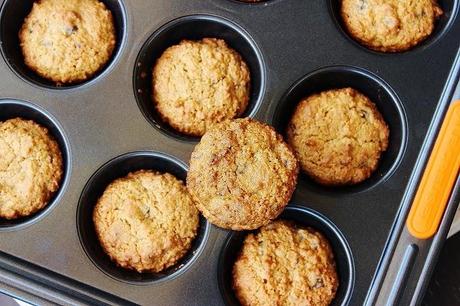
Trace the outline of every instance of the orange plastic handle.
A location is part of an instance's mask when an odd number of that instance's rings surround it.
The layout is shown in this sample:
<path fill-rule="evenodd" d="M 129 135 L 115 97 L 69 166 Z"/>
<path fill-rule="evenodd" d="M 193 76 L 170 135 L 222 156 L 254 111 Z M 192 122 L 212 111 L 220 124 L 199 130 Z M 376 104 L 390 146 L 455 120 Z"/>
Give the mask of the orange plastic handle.
<path fill-rule="evenodd" d="M 460 101 L 456 101 L 450 107 L 447 113 L 426 168 L 409 214 L 406 224 L 411 235 L 420 239 L 427 239 L 433 236 L 437 231 L 449 199 L 454 184 L 460 169 Z"/>

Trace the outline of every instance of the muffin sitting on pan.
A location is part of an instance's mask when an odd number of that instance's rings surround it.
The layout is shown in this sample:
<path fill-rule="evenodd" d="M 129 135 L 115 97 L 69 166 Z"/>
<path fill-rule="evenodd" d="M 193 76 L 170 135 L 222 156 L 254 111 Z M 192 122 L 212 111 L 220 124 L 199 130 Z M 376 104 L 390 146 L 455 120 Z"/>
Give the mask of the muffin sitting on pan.
<path fill-rule="evenodd" d="M 59 84 L 80 82 L 86 80 L 102 68 L 109 60 L 115 47 L 116 39 L 114 22 L 111 13 L 102 2 L 95 0 L 41 0 L 34 3 L 31 11 L 25 20 L 19 33 L 20 44 L 26 65 L 43 77 Z"/>
<path fill-rule="evenodd" d="M 378 109 L 365 95 L 351 88 L 345 88 L 325 91 L 305 98 L 298 104 L 290 121 L 287 130 L 288 140 L 300 161 L 302 169 L 317 182 L 326 185 L 350 185 L 359 183 L 370 177 L 377 167 L 382 153 L 388 148 L 389 129 Z"/>
<path fill-rule="evenodd" d="M 222 228 L 237 230 L 243 230 L 256 229 L 268 223 L 279 215 L 288 203 L 296 186 L 299 168 L 295 156 L 280 135 L 276 133 L 272 127 L 249 118 L 226 121 L 215 125 L 207 131 L 193 151 L 190 162 L 190 168 L 187 178 L 187 187 L 194 200 L 197 207 L 210 222 Z"/>
<path fill-rule="evenodd" d="M 31 215 L 44 208 L 51 200 L 54 195 L 59 189 L 63 175 L 63 163 L 61 151 L 56 141 L 49 133 L 47 129 L 32 121 L 18 118 L 0 122 L 0 218 L 15 219 Z"/>
<path fill-rule="evenodd" d="M 205 38 L 198 41 L 183 40 L 178 44 L 168 48 L 157 61 L 153 69 L 153 99 L 155 107 L 163 120 L 179 132 L 193 136 L 202 136 L 209 127 L 216 123 L 241 116 L 248 106 L 250 94 L 250 74 L 249 69 L 242 57 L 234 50 L 228 46 L 224 40 L 212 38 Z"/>
<path fill-rule="evenodd" d="M 378 51 L 389 52 L 399 52 L 407 50 L 415 46 L 427 38 L 433 31 L 437 20 L 443 13 L 436 0 L 342 0 L 341 13 L 344 24 L 350 34 L 361 43 L 370 48 Z"/>

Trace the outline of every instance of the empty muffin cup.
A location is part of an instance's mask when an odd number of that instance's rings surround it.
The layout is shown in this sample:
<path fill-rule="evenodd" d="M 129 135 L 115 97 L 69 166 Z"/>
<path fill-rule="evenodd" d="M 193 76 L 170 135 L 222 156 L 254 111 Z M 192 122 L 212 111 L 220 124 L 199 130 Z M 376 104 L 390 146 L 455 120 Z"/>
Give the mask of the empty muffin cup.
<path fill-rule="evenodd" d="M 354 259 L 350 248 L 344 236 L 332 222 L 322 215 L 310 209 L 300 206 L 289 205 L 278 219 L 293 221 L 302 226 L 309 227 L 322 233 L 331 246 L 334 256 L 339 281 L 339 285 L 334 299 L 331 304 L 332 306 L 341 305 L 348 305 L 352 295 L 353 291 L 355 276 Z M 242 247 L 245 238 L 248 232 L 232 232 L 228 236 L 222 248 L 218 262 L 217 277 L 219 288 L 223 299 L 226 305 L 240 305 L 235 295 L 233 288 L 233 278 L 232 273 L 234 264 Z"/>
<path fill-rule="evenodd" d="M 200 214 L 199 226 L 197 234 L 189 251 L 174 265 L 158 273 L 151 273 L 147 272 L 141 273 L 117 266 L 104 251 L 97 237 L 93 220 L 93 213 L 94 207 L 108 185 L 118 178 L 125 177 L 128 173 L 140 170 L 153 170 L 162 173 L 170 173 L 180 180 L 185 181 L 187 170 L 187 166 L 180 161 L 168 155 L 160 153 L 147 151 L 140 151 L 125 154 L 117 157 L 108 162 L 98 169 L 89 180 L 83 190 L 80 198 L 77 210 L 77 229 L 81 244 L 84 250 L 92 262 L 103 272 L 114 279 L 127 283 L 140 285 L 144 284 L 148 284 L 171 280 L 182 274 L 192 265 L 204 248 L 209 234 L 210 226 L 206 220 Z"/>
<path fill-rule="evenodd" d="M 70 89 L 78 87 L 84 84 L 90 84 L 101 78 L 108 73 L 119 59 L 125 38 L 127 22 L 125 8 L 122 0 L 101 0 L 111 12 L 113 17 L 116 33 L 116 44 L 110 59 L 104 66 L 92 76 L 85 81 L 67 84 L 57 84 L 52 81 L 42 77 L 28 67 L 25 63 L 19 40 L 19 33 L 25 19 L 29 14 L 35 1 L 22 1 L 6 0 L 3 4 L 0 13 L 0 49 L 5 60 L 13 72 L 20 78 L 27 82 L 42 88 L 51 89 Z"/>
<path fill-rule="evenodd" d="M 405 152 L 407 141 L 407 121 L 404 109 L 397 95 L 385 81 L 368 71 L 353 66 L 332 66 L 319 69 L 303 77 L 294 83 L 282 97 L 274 113 L 273 124 L 280 133 L 286 135 L 287 126 L 299 101 L 313 94 L 328 90 L 350 87 L 357 90 L 366 96 L 374 103 L 386 122 L 390 131 L 388 149 L 381 155 L 378 166 L 371 176 L 362 182 L 355 185 L 335 187 L 324 186 L 315 182 L 302 171 L 299 183 L 305 183 L 316 191 L 332 192 L 336 193 L 345 192 L 359 192 L 367 190 L 387 180 L 397 168 Z"/>
<path fill-rule="evenodd" d="M 50 134 L 57 143 L 61 152 L 63 169 L 62 178 L 58 189 L 51 198 L 48 203 L 40 210 L 30 216 L 9 220 L 0 218 L 0 231 L 18 230 L 32 224 L 45 217 L 59 202 L 67 186 L 69 178 L 71 164 L 69 146 L 67 139 L 62 129 L 57 120 L 40 107 L 30 103 L 16 100 L 5 99 L 0 101 L 0 121 L 2 122 L 10 119 L 19 118 L 27 120 L 31 120 L 43 127 L 47 129 Z"/>
<path fill-rule="evenodd" d="M 264 96 L 266 79 L 266 70 L 262 55 L 256 44 L 247 32 L 238 25 L 224 18 L 210 15 L 190 15 L 173 20 L 161 27 L 151 35 L 142 47 L 135 63 L 133 84 L 134 92 L 139 108 L 147 120 L 153 126 L 165 134 L 178 140 L 185 141 L 198 141 L 199 137 L 190 136 L 179 132 L 163 121 L 155 108 L 152 96 L 152 71 L 157 59 L 161 56 L 166 49 L 179 43 L 183 40 L 200 40 L 204 38 L 212 38 L 223 39 L 230 47 L 239 53 L 249 68 L 251 81 L 249 104 L 241 117 L 254 117 Z"/>

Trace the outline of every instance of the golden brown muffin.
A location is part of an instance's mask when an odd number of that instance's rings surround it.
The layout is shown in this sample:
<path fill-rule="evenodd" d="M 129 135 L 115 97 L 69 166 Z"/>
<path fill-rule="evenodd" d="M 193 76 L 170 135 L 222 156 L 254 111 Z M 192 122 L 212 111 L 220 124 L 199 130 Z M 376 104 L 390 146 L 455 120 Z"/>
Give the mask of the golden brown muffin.
<path fill-rule="evenodd" d="M 26 65 L 43 77 L 58 83 L 72 83 L 86 80 L 102 68 L 109 60 L 114 49 L 116 41 L 115 28 L 111 12 L 107 9 L 103 3 L 97 0 L 39 0 L 34 3 L 31 11 L 25 20 L 19 33 L 20 42 Z"/>
<path fill-rule="evenodd" d="M 157 61 L 153 70 L 153 96 L 154 104 L 162 119 L 178 131 L 189 135 L 202 136 L 210 125 L 241 116 L 246 109 L 249 102 L 250 92 L 250 74 L 249 69 L 240 55 L 226 44 L 224 40 L 211 38 L 205 38 L 198 41 L 183 40 L 182 42 L 167 49 Z"/>
<path fill-rule="evenodd" d="M 331 303 L 335 296 L 339 284 L 333 252 L 327 240 L 318 232 L 313 229 L 299 226 L 290 221 L 278 220 L 263 227 L 255 234 L 251 233 L 245 238 L 243 246 L 233 268 L 233 287 L 238 299 L 243 306 L 295 305 L 327 306 Z"/>
<path fill-rule="evenodd" d="M 94 208 L 93 219 L 97 235 L 103 248 L 113 261 L 122 267 L 140 272 L 159 272 L 175 264 L 188 252 L 197 233 L 199 222 L 199 214 L 193 203 L 191 198 L 182 182 L 169 173 L 161 174 L 157 172 L 145 170 L 140 170 L 112 182 L 106 189 Z"/>
<path fill-rule="evenodd" d="M 290 199 L 296 185 L 299 168 L 296 158 L 287 145 L 272 127 L 257 121 L 247 118 L 228 121 L 217 124 L 207 131 L 193 151 L 190 162 L 190 168 L 187 178 L 187 187 L 193 198 L 198 208 L 211 223 L 223 228 L 237 230 L 255 229 L 266 224 L 279 215 Z"/>
<path fill-rule="evenodd" d="M 415 46 L 425 39 L 433 32 L 436 21 L 443 13 L 436 0 L 342 0 L 341 13 L 344 23 L 348 31 L 356 40 L 368 47 L 375 50 L 385 52 L 399 52 L 407 50 Z"/>
<path fill-rule="evenodd" d="M 57 143 L 45 128 L 32 121 L 16 118 L 0 122 L 0 218 L 13 219 L 28 216 L 40 210 L 46 206 L 60 186 L 63 174 L 63 164 L 61 152 Z"/>
<path fill-rule="evenodd" d="M 300 161 L 302 169 L 317 182 L 327 185 L 347 185 L 359 183 L 368 178 L 377 167 L 382 153 L 387 150 L 389 135 L 389 129 L 382 116 L 374 105 L 366 96 L 351 88 L 344 88 L 325 91 L 306 98 L 299 103 L 288 125 L 288 140 Z"/>

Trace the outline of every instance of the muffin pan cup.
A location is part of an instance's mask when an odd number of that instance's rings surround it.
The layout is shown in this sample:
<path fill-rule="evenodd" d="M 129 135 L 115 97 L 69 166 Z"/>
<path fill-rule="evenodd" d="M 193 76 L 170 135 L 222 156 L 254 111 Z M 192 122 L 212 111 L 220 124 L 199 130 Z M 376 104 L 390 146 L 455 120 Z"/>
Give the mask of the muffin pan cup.
<path fill-rule="evenodd" d="M 448 32 L 458 12 L 458 0 L 438 0 L 439 5 L 443 10 L 443 15 L 438 18 L 437 22 L 432 34 L 426 39 L 411 49 L 403 52 L 408 52 L 421 51 L 433 45 L 442 38 L 444 34 Z M 393 54 L 373 50 L 367 47 L 362 45 L 354 38 L 349 34 L 341 18 L 341 9 L 340 0 L 328 0 L 330 12 L 337 26 L 345 37 L 347 37 L 350 41 L 358 47 L 363 48 L 368 51 L 377 54 L 390 56 Z"/>
<path fill-rule="evenodd" d="M 109 184 L 118 178 L 124 177 L 130 173 L 140 170 L 152 170 L 161 173 L 170 173 L 185 183 L 187 172 L 187 166 L 181 162 L 168 155 L 155 152 L 142 151 L 128 153 L 115 158 L 103 165 L 89 180 L 82 192 L 77 210 L 77 228 L 80 240 L 86 253 L 94 264 L 102 271 L 112 278 L 132 284 L 136 284 L 140 285 L 144 284 L 157 283 L 164 281 L 171 280 L 185 272 L 193 263 L 196 258 L 200 255 L 209 234 L 210 225 L 201 214 L 198 232 L 189 251 L 173 266 L 159 273 L 139 273 L 135 271 L 119 267 L 110 259 L 101 246 L 96 233 L 93 221 L 93 210 L 98 200 L 102 195 Z"/>
<path fill-rule="evenodd" d="M 62 155 L 63 167 L 63 173 L 59 188 L 47 204 L 40 210 L 29 216 L 11 220 L 8 220 L 0 218 L 0 231 L 12 231 L 21 229 L 38 221 L 48 215 L 51 211 L 60 201 L 61 197 L 67 186 L 70 174 L 71 158 L 68 141 L 62 128 L 55 118 L 44 110 L 34 104 L 23 101 L 10 99 L 0 99 L 0 122 L 16 118 L 20 118 L 33 121 L 46 128 L 51 136 L 55 139 L 59 146 Z"/>
<path fill-rule="evenodd" d="M 151 36 L 143 46 L 136 60 L 134 75 L 134 91 L 139 107 L 147 120 L 155 127 L 166 134 L 178 140 L 187 141 L 199 141 L 199 137 L 195 137 L 183 134 L 175 130 L 167 123 L 162 120 L 152 101 L 152 70 L 157 60 L 168 47 L 178 44 L 183 40 L 200 40 L 204 38 L 217 38 L 225 40 L 229 46 L 240 54 L 248 66 L 251 78 L 250 91 L 250 99 L 246 111 L 239 117 L 254 117 L 264 96 L 266 75 L 264 60 L 256 44 L 245 30 L 236 24 L 224 18 L 211 15 L 192 15 L 179 18 L 166 24 L 155 32 Z"/>
<path fill-rule="evenodd" d="M 457 16 L 458 1 L 439 1 L 446 12 L 445 20 L 438 23 L 434 39 L 408 52 L 384 55 L 361 47 L 344 34 L 333 12 L 333 1 L 274 0 L 255 5 L 229 0 L 186 1 L 144 0 L 104 1 L 113 12 L 118 25 L 118 48 L 107 67 L 87 83 L 60 88 L 35 78 L 24 69 L 17 43 L 17 31 L 33 1 L 17 2 L 10 0 L 0 0 L 0 38 L 3 57 L 0 61 L 0 120 L 18 115 L 35 120 L 49 128 L 60 144 L 65 155 L 66 175 L 60 191 L 46 209 L 21 225 L 0 223 L 0 290 L 24 297 L 37 304 L 51 301 L 64 304 L 223 305 L 228 301 L 227 294 L 219 289 L 220 273 L 231 266 L 231 259 L 219 262 L 221 252 L 237 252 L 238 246 L 228 247 L 227 238 L 240 235 L 207 224 L 204 219 L 193 251 L 172 269 L 160 275 L 134 274 L 113 265 L 98 246 L 91 222 L 91 210 L 99 194 L 108 182 L 133 170 L 145 167 L 173 173 L 184 179 L 191 152 L 199 139 L 186 137 L 165 126 L 155 114 L 150 96 L 152 65 L 163 50 L 184 38 L 197 39 L 209 36 L 224 38 L 247 62 L 253 75 L 250 107 L 245 115 L 269 123 L 284 134 L 284 127 L 298 100 L 311 93 L 335 87 L 352 86 L 369 96 L 376 104 L 390 127 L 390 147 L 382 158 L 380 167 L 369 180 L 353 187 L 325 188 L 301 175 L 289 207 L 284 214 L 319 228 L 335 246 L 342 290 L 352 284 L 350 300 L 348 293 L 337 297 L 337 303 L 353 305 L 371 304 L 380 292 L 383 276 L 399 271 L 399 266 L 388 269 L 388 257 L 392 254 L 405 227 L 404 222 L 430 149 L 453 93 L 460 69 L 458 38 L 460 34 L 460 20 Z M 422 294 L 420 287 L 427 279 L 419 275 L 433 263 L 460 196 L 455 193 L 437 236 L 423 243 L 415 242 L 419 254 L 410 270 L 400 302 L 405 305 Z M 352 276 L 342 270 L 349 265 L 349 256 L 354 265 Z M 340 251 L 342 239 L 348 245 L 350 253 Z"/>
<path fill-rule="evenodd" d="M 346 66 L 330 66 L 314 71 L 298 80 L 284 95 L 278 104 L 272 121 L 277 131 L 286 137 L 287 126 L 299 102 L 310 95 L 328 90 L 350 87 L 359 91 L 368 97 L 376 106 L 388 125 L 390 132 L 388 149 L 381 156 L 378 168 L 372 173 L 371 177 L 356 185 L 337 187 L 325 187 L 315 182 L 304 173 L 301 174 L 301 179 L 315 191 L 331 194 L 338 193 L 349 193 L 366 191 L 388 179 L 394 172 L 398 166 L 404 154 L 406 148 L 408 131 L 406 114 L 401 102 L 396 94 L 386 82 L 371 72 L 356 67 Z"/>
<path fill-rule="evenodd" d="M 350 301 L 352 295 L 355 277 L 353 256 L 346 240 L 337 227 L 332 222 L 322 215 L 303 206 L 289 205 L 278 218 L 280 219 L 293 221 L 297 224 L 305 227 L 309 227 L 322 233 L 329 242 L 333 251 L 339 282 L 339 286 L 334 299 L 331 304 L 332 306 L 343 305 L 347 305 Z M 224 243 L 219 258 L 217 276 L 219 288 L 226 305 L 239 305 L 238 301 L 233 291 L 232 284 L 232 273 L 233 265 L 237 258 L 248 231 L 230 233 Z"/>
<path fill-rule="evenodd" d="M 109 72 L 119 59 L 125 41 L 126 29 L 126 14 L 124 5 L 122 0 L 102 0 L 105 5 L 112 13 L 113 19 L 115 26 L 117 41 L 111 57 L 103 67 L 87 80 L 79 82 L 58 85 L 53 81 L 43 78 L 25 64 L 18 36 L 24 20 L 28 15 L 32 8 L 34 1 L 32 0 L 20 1 L 9 0 L 4 1 L 0 13 L 0 48 L 4 59 L 16 75 L 25 81 L 40 87 L 50 89 L 72 89 L 87 84 L 92 84 Z"/>

